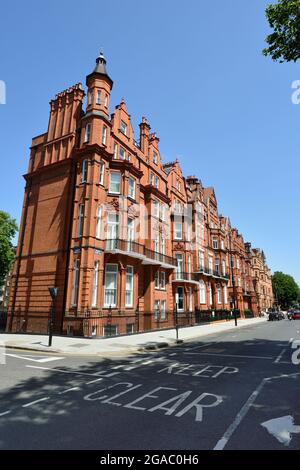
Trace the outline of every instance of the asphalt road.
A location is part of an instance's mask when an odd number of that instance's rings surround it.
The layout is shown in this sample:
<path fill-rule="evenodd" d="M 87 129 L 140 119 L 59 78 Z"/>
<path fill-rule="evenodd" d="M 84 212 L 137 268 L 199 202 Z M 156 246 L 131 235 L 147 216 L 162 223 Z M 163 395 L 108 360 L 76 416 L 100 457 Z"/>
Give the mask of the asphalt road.
<path fill-rule="evenodd" d="M 300 449 L 300 354 L 300 322 L 284 320 L 279 322 L 268 322 L 201 338 L 188 343 L 156 352 L 136 355 L 129 358 L 103 359 L 79 356 L 64 357 L 51 354 L 31 353 L 9 349 L 0 358 L 0 388 L 0 449 L 96 449 L 100 450 L 129 449 L 153 450 L 256 449 Z M 299 340 L 299 344 L 293 343 L 290 339 Z"/>

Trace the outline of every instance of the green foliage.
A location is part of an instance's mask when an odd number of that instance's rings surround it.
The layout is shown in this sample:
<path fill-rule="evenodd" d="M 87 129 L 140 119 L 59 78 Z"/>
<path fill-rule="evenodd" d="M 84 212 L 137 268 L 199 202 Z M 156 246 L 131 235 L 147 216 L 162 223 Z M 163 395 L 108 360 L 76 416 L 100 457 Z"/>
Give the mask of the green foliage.
<path fill-rule="evenodd" d="M 270 56 L 274 61 L 285 62 L 293 61 L 296 62 L 300 57 L 300 0 L 279 0 L 278 4 L 270 4 L 266 9 L 266 16 L 270 26 L 274 32 L 266 37 L 266 41 L 269 46 L 262 51 L 265 56 Z"/>
<path fill-rule="evenodd" d="M 292 276 L 285 274 L 281 272 L 275 272 L 272 278 L 272 282 L 273 290 L 275 298 L 279 304 L 283 309 L 287 309 L 300 300 L 300 291 L 299 287 Z"/>
<path fill-rule="evenodd" d="M 0 211 L 0 285 L 2 285 L 5 277 L 11 267 L 15 256 L 13 247 L 12 240 L 17 232 L 18 228 L 16 221 L 6 212 Z"/>

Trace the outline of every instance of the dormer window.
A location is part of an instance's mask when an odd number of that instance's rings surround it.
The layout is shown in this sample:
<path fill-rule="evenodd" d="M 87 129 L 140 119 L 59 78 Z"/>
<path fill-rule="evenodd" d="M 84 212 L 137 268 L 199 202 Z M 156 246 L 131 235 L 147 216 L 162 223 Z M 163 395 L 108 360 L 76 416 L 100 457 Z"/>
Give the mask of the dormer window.
<path fill-rule="evenodd" d="M 123 121 L 121 119 L 121 123 L 120 128 L 121 132 L 125 135 L 127 135 L 127 124 Z"/>
<path fill-rule="evenodd" d="M 97 91 L 96 104 L 100 105 L 101 103 L 101 90 L 99 90 Z"/>
<path fill-rule="evenodd" d="M 153 155 L 153 160 L 154 164 L 157 164 L 158 162 L 158 157 L 156 152 L 154 150 Z"/>

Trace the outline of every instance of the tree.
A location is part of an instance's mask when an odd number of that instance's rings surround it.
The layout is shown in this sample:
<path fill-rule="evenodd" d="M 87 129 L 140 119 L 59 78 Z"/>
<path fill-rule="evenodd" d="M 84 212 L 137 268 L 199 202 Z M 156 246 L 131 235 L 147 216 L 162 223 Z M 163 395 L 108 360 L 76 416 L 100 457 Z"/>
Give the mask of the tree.
<path fill-rule="evenodd" d="M 12 244 L 12 240 L 18 231 L 18 227 L 16 222 L 7 212 L 0 211 L 0 286 L 3 284 L 5 277 L 9 271 L 12 265 L 15 255 L 14 249 Z"/>
<path fill-rule="evenodd" d="M 275 61 L 279 61 L 280 63 L 293 61 L 296 62 L 300 57 L 300 0 L 279 0 L 277 4 L 271 4 L 266 7 L 266 16 L 270 26 L 274 31 L 266 37 L 266 41 L 269 46 L 262 51 L 265 56 L 270 56 Z"/>
<path fill-rule="evenodd" d="M 285 274 L 281 272 L 275 272 L 272 278 L 272 282 L 273 290 L 275 298 L 280 306 L 285 310 L 289 308 L 294 304 L 300 301 L 300 291 L 299 287 L 292 276 Z"/>

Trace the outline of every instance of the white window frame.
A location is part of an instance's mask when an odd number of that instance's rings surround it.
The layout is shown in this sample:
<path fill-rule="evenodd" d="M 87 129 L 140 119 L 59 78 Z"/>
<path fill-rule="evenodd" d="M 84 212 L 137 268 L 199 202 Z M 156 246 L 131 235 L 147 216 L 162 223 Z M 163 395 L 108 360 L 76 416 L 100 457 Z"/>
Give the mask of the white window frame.
<path fill-rule="evenodd" d="M 104 292 L 104 307 L 107 308 L 111 307 L 115 307 L 117 306 L 118 286 L 118 265 L 113 263 L 109 263 L 105 265 L 105 273 Z M 106 288 L 107 282 L 106 283 L 108 273 L 112 273 L 115 274 L 116 283 L 115 284 L 115 288 L 113 289 L 108 289 Z M 114 290 L 115 292 L 115 302 L 113 303 L 109 302 L 106 302 L 106 291 L 108 290 Z M 107 268 L 109 267 L 114 267 L 117 268 L 113 271 L 109 271 Z"/>
<path fill-rule="evenodd" d="M 220 285 L 217 285 L 216 289 L 217 293 L 217 301 L 218 305 L 222 304 L 222 290 Z"/>
<path fill-rule="evenodd" d="M 193 291 L 192 287 L 189 287 L 189 312 L 193 312 Z"/>
<path fill-rule="evenodd" d="M 178 299 L 179 297 L 178 290 L 181 289 L 182 293 L 182 308 L 179 308 L 179 303 L 178 301 L 177 307 L 177 311 L 179 312 L 184 311 L 184 300 L 185 302 L 184 290 L 183 286 L 178 286 L 176 290 L 176 294 L 174 295 L 178 295 Z"/>
<path fill-rule="evenodd" d="M 212 274 L 213 272 L 213 256 L 209 256 L 208 259 L 208 265 L 209 273 Z"/>
<path fill-rule="evenodd" d="M 166 280 L 165 273 L 164 271 L 160 271 L 159 280 L 159 286 L 160 290 L 165 290 L 166 288 Z"/>
<path fill-rule="evenodd" d="M 80 238 L 83 236 L 84 218 L 85 207 L 84 204 L 80 204 L 79 206 L 78 221 L 78 228 L 77 237 Z"/>
<path fill-rule="evenodd" d="M 129 177 L 128 180 L 128 197 L 132 198 L 130 199 L 135 199 L 136 183 L 135 179 L 131 177 Z"/>
<path fill-rule="evenodd" d="M 127 133 L 127 124 L 122 120 L 121 119 L 120 126 L 120 130 L 126 137 Z"/>
<path fill-rule="evenodd" d="M 84 143 L 88 143 L 90 141 L 91 135 L 91 123 L 87 123 L 85 127 L 85 138 Z"/>
<path fill-rule="evenodd" d="M 223 289 L 224 303 L 225 304 L 229 303 L 228 302 L 228 292 L 226 284 Z"/>
<path fill-rule="evenodd" d="M 125 307 L 129 308 L 133 308 L 134 286 L 134 270 L 133 266 L 127 265 L 126 269 L 126 273 L 125 292 Z M 128 296 L 127 298 L 128 293 L 130 295 L 130 299 L 131 300 L 127 301 Z M 130 289 L 126 288 L 128 287 L 128 280 L 130 285 Z"/>
<path fill-rule="evenodd" d="M 182 253 L 175 253 L 176 265 L 175 273 L 176 275 L 176 279 L 182 279 L 183 274 L 184 270 L 184 258 Z"/>
<path fill-rule="evenodd" d="M 81 183 L 85 183 L 87 182 L 88 174 L 88 159 L 84 159 L 82 163 L 82 170 L 81 179 Z"/>
<path fill-rule="evenodd" d="M 158 159 L 157 152 L 153 151 L 153 163 L 156 164 L 158 163 Z"/>
<path fill-rule="evenodd" d="M 155 273 L 154 278 L 154 285 L 156 290 L 159 290 L 160 288 L 160 271 L 157 270 Z"/>
<path fill-rule="evenodd" d="M 155 198 L 153 201 L 153 216 L 158 217 L 159 217 L 159 200 L 158 202 Z"/>
<path fill-rule="evenodd" d="M 126 158 L 126 150 L 121 146 L 120 145 L 119 153 L 119 157 L 121 160 L 125 160 Z"/>
<path fill-rule="evenodd" d="M 165 212 L 166 208 L 164 203 L 160 203 L 159 206 L 159 217 L 161 221 L 165 221 Z"/>
<path fill-rule="evenodd" d="M 106 145 L 107 139 L 107 126 L 103 125 L 102 130 L 102 144 L 105 145 Z"/>
<path fill-rule="evenodd" d="M 97 93 L 96 104 L 100 105 L 101 103 L 101 90 L 97 90 Z"/>
<path fill-rule="evenodd" d="M 109 189 L 109 193 L 114 194 L 121 194 L 121 173 L 116 171 L 110 171 Z M 117 191 L 113 191 L 111 187 L 112 183 L 112 175 L 119 175 L 119 183 L 113 182 L 113 184 L 119 184 L 119 190 Z"/>
<path fill-rule="evenodd" d="M 97 305 L 98 289 L 99 265 L 99 261 L 97 259 L 94 264 L 93 281 L 92 300 L 92 306 L 94 309 Z"/>
<path fill-rule="evenodd" d="M 102 223 L 101 225 L 102 219 L 102 207 L 100 206 L 98 206 L 96 212 L 96 235 L 95 233 L 96 239 L 101 239 L 101 229 Z"/>
<path fill-rule="evenodd" d="M 174 239 L 177 240 L 182 240 L 183 233 L 182 232 L 182 221 L 174 221 Z"/>
<path fill-rule="evenodd" d="M 160 303 L 160 318 L 161 320 L 165 320 L 166 318 L 166 300 L 161 300 Z"/>
<path fill-rule="evenodd" d="M 199 286 L 200 300 L 200 304 L 205 304 L 206 302 L 206 288 L 205 283 L 202 279 L 199 284 L 200 284 Z"/>
<path fill-rule="evenodd" d="M 71 295 L 71 306 L 73 307 L 77 306 L 78 289 L 79 285 L 80 264 L 80 259 L 76 259 L 74 263 L 73 274 L 72 294 Z"/>
<path fill-rule="evenodd" d="M 212 243 L 213 241 L 213 247 L 214 249 L 218 249 L 219 245 L 218 240 L 217 238 L 213 238 Z"/>
<path fill-rule="evenodd" d="M 115 141 L 114 144 L 114 157 L 112 158 L 117 159 L 118 151 L 118 145 Z"/>
<path fill-rule="evenodd" d="M 200 271 L 202 268 L 204 271 L 205 267 L 205 255 L 204 251 L 200 250 L 199 251 L 199 267 Z"/>
<path fill-rule="evenodd" d="M 103 161 L 100 161 L 99 168 L 99 184 L 104 185 L 104 177 L 105 165 Z"/>

